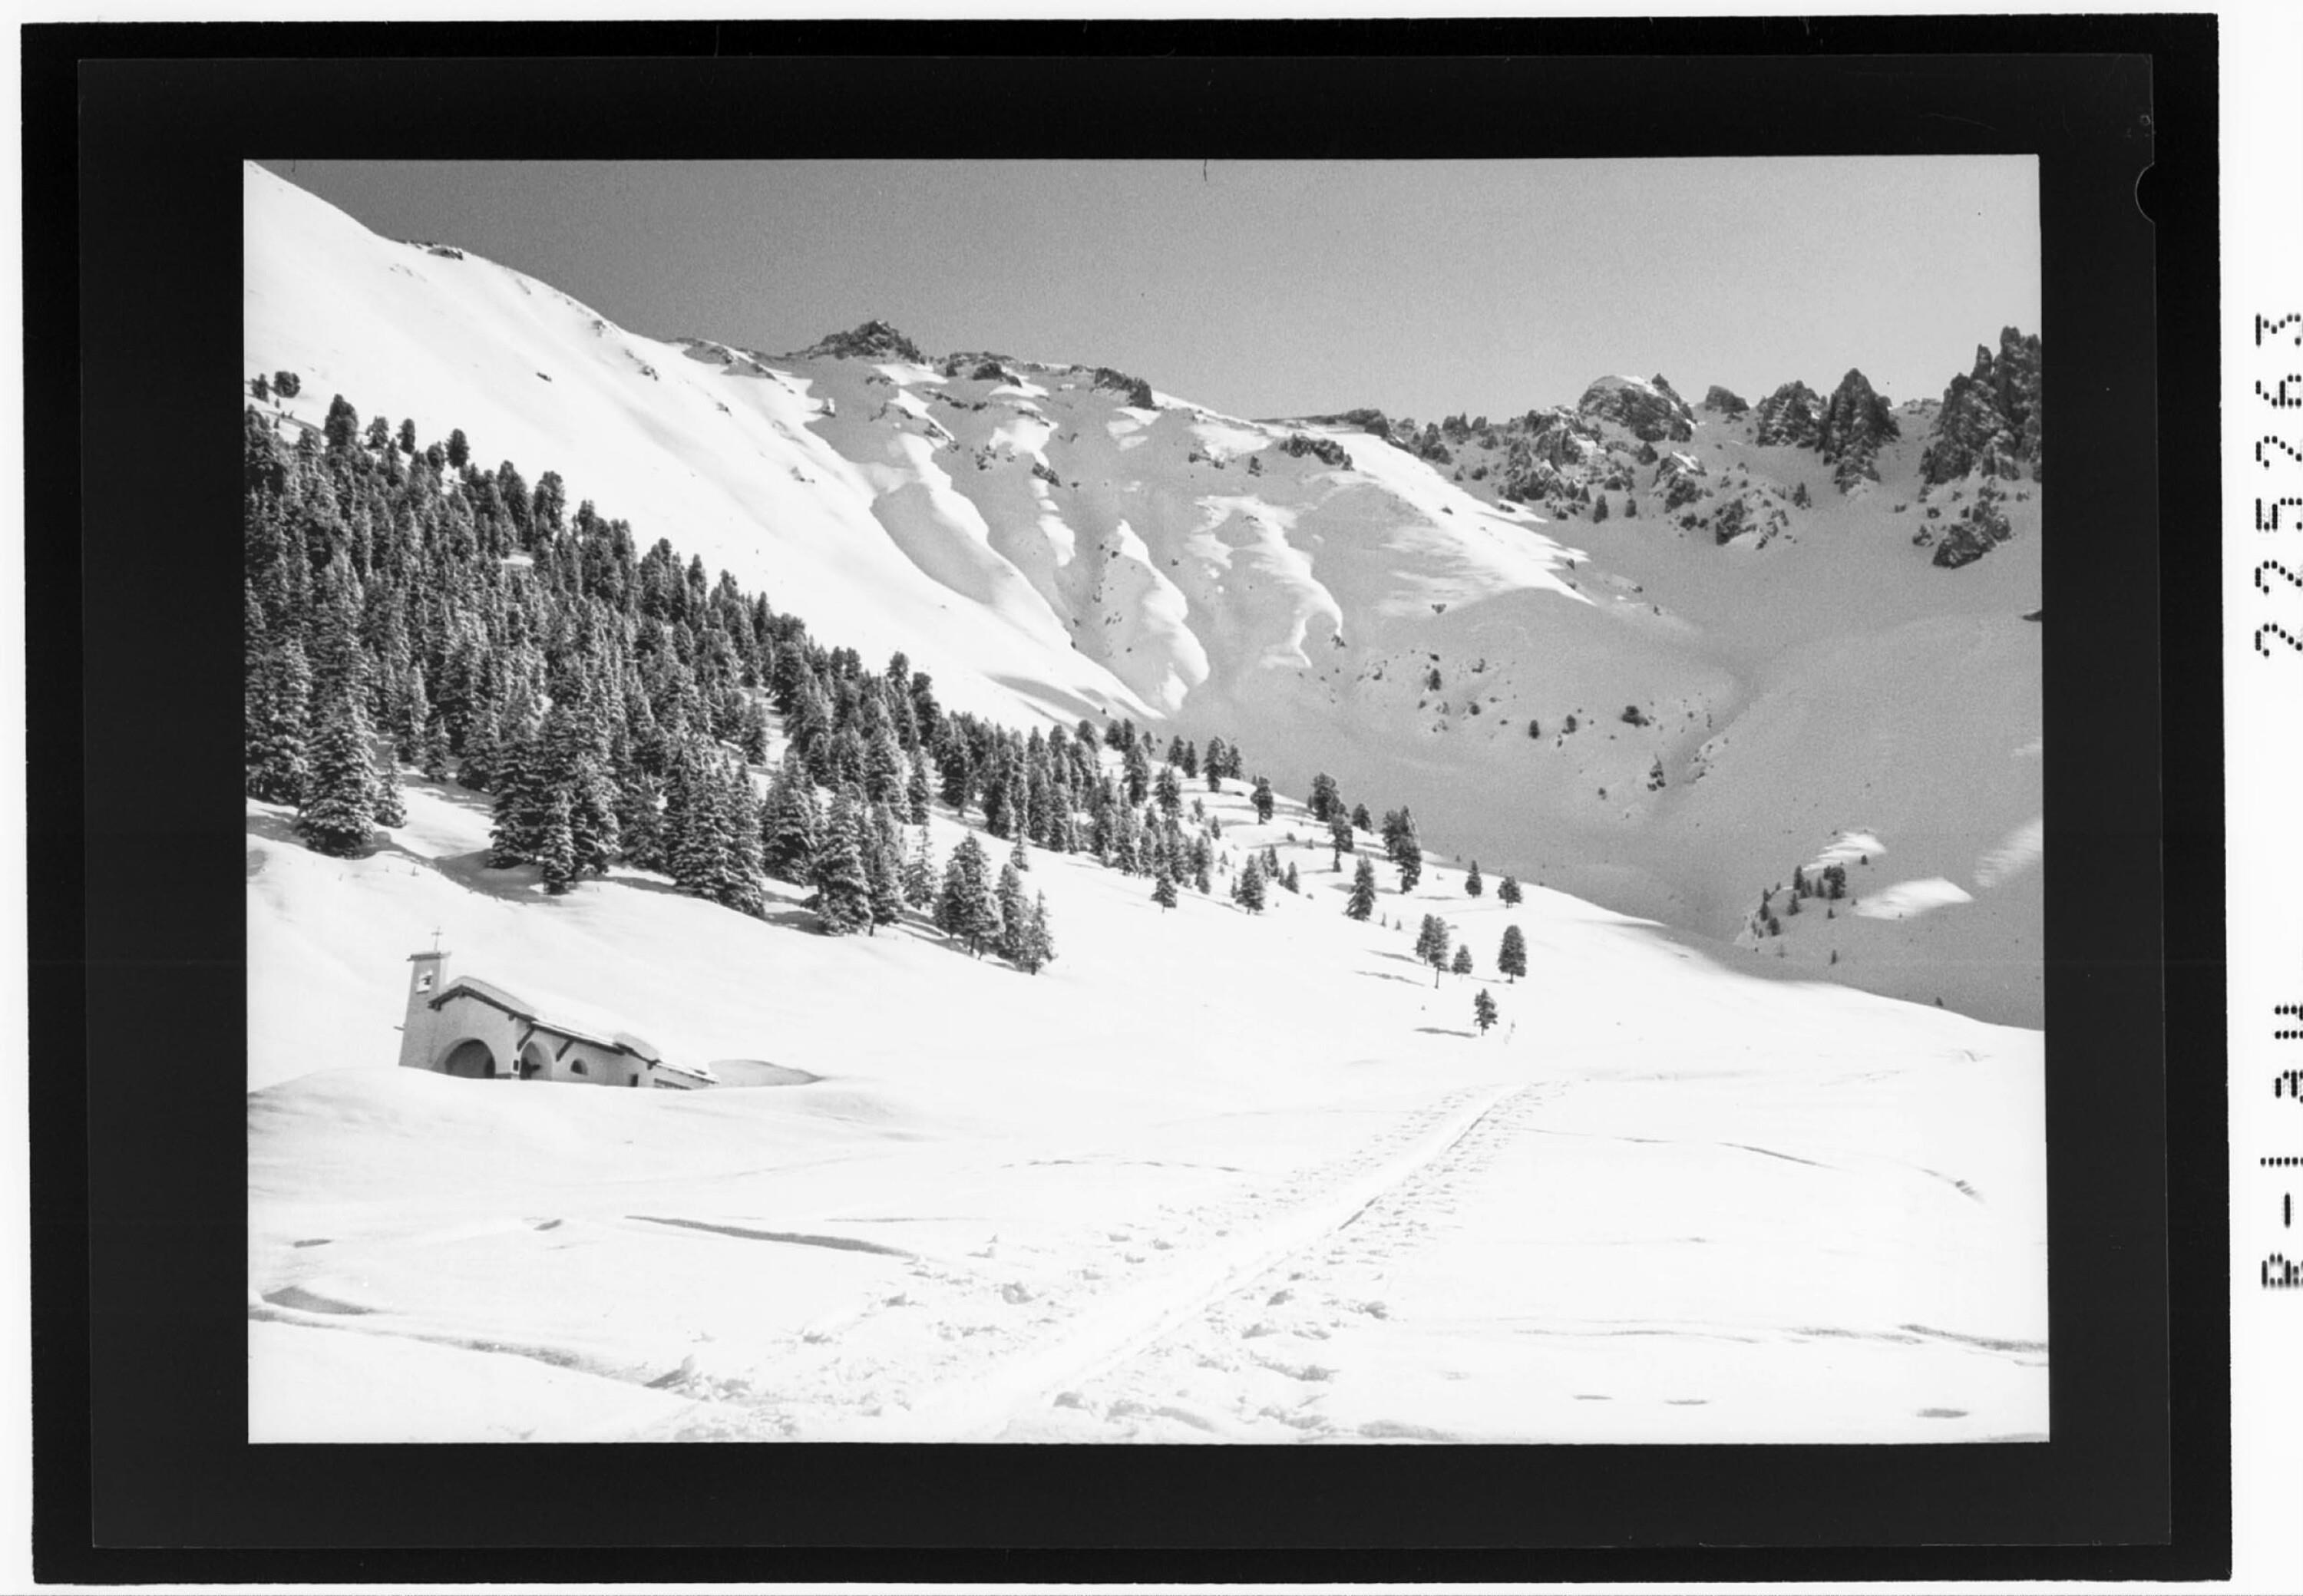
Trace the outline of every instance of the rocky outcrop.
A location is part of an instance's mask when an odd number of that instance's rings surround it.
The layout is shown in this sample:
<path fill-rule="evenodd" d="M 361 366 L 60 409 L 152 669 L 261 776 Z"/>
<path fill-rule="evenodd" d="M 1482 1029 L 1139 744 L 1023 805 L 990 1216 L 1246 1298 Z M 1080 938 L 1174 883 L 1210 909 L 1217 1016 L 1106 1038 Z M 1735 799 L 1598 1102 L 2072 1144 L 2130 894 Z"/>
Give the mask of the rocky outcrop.
<path fill-rule="evenodd" d="M 2013 478 L 2028 471 L 2035 481 L 2042 475 L 2041 339 L 2009 326 L 2002 331 L 1998 353 L 1978 344 L 1971 372 L 1953 377 L 1946 390 L 1919 466 L 1921 477 L 1930 485 L 1951 481 L 1978 471 L 1988 477 Z"/>
<path fill-rule="evenodd" d="M 849 332 L 831 334 L 798 353 L 797 358 L 814 359 L 829 358 L 840 359 L 898 359 L 924 364 L 926 359 L 916 345 L 890 325 L 875 319 L 868 321 Z"/>
<path fill-rule="evenodd" d="M 1118 393 L 1125 396 L 1127 404 L 1134 408 L 1150 410 L 1158 408 L 1152 391 L 1147 381 L 1112 368 L 1099 367 L 1094 369 L 1092 386 Z"/>
<path fill-rule="evenodd" d="M 1932 563 L 1941 568 L 1954 569 L 1974 562 L 2012 536 L 2012 528 L 2001 507 L 2001 491 L 1995 477 L 1985 477 L 1973 504 L 1963 510 L 1936 546 Z"/>
<path fill-rule="evenodd" d="M 1900 435 L 1888 402 L 1874 390 L 1860 370 L 1850 369 L 1824 408 L 1817 443 L 1827 460 L 1835 462 L 1834 480 L 1843 494 L 1860 479 L 1879 480 L 1875 456 L 1881 444 Z"/>
<path fill-rule="evenodd" d="M 1702 461 L 1694 455 L 1672 451 L 1659 457 L 1650 486 L 1663 495 L 1663 509 L 1667 511 L 1676 510 L 1700 497 L 1705 490 L 1700 479 L 1708 474 Z"/>
<path fill-rule="evenodd" d="M 1765 446 L 1789 445 L 1813 448 L 1821 435 L 1823 403 L 1818 395 L 1802 382 L 1785 383 L 1754 407 L 1754 443 Z"/>
<path fill-rule="evenodd" d="M 1577 412 L 1592 419 L 1615 422 L 1644 442 L 1686 441 L 1692 437 L 1693 418 L 1691 410 L 1660 374 L 1649 379 L 1624 376 L 1605 376 L 1590 384 L 1578 403 Z"/>
<path fill-rule="evenodd" d="M 1741 417 L 1751 408 L 1746 401 L 1723 386 L 1713 384 L 1708 390 L 1701 407 L 1728 418 Z"/>
<path fill-rule="evenodd" d="M 1353 463 L 1349 453 L 1338 443 L 1329 438 L 1309 436 L 1301 433 L 1290 435 L 1278 445 L 1281 452 L 1296 458 L 1310 456 L 1335 469 L 1349 470 Z"/>

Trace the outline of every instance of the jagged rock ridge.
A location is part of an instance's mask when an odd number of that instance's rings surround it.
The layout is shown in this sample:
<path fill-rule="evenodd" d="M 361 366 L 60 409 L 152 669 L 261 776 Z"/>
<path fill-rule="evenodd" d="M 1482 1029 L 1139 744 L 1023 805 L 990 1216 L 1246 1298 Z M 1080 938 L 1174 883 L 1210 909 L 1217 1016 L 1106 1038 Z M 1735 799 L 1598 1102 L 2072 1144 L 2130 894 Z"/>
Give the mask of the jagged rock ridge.
<path fill-rule="evenodd" d="M 1618 423 L 1644 443 L 1686 442 L 1693 435 L 1693 417 L 1688 406 L 1660 374 L 1647 379 L 1625 376 L 1605 376 L 1590 384 L 1580 400 L 1576 410 L 1582 415 Z"/>
<path fill-rule="evenodd" d="M 1995 477 L 2019 477 L 2027 464 L 2031 479 L 2040 480 L 2043 452 L 2042 347 L 2039 334 L 2025 335 L 2012 325 L 2003 330 L 1997 354 L 1978 344 L 1972 371 L 1952 378 L 1920 463 L 1920 477 L 1931 486 L 1954 480 L 1977 470 Z"/>
<path fill-rule="evenodd" d="M 1860 370 L 1849 369 L 1824 410 L 1817 443 L 1826 460 L 1835 461 L 1834 482 L 1845 494 L 1859 479 L 1879 480 L 1875 459 L 1880 444 L 1900 435 L 1886 399 L 1877 394 Z"/>
<path fill-rule="evenodd" d="M 1764 446 L 1814 447 L 1820 435 L 1822 404 L 1818 395 L 1801 381 L 1787 382 L 1758 403 L 1753 411 L 1753 443 Z"/>
<path fill-rule="evenodd" d="M 806 359 L 899 359 L 925 364 L 925 358 L 917 345 L 890 324 L 873 318 L 850 331 L 830 334 L 792 358 Z"/>

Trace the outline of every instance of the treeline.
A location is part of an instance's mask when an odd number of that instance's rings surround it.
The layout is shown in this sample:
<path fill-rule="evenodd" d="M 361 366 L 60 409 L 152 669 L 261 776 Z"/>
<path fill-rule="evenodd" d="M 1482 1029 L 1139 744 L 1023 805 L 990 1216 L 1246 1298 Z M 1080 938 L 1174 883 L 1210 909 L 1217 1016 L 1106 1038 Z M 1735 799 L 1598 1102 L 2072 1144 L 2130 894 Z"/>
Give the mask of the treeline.
<path fill-rule="evenodd" d="M 683 890 L 752 916 L 765 913 L 764 876 L 807 887 L 823 931 L 868 933 L 915 909 L 968 948 L 1036 970 L 1054 956 L 1043 899 L 1023 891 L 1028 843 L 1209 892 L 1220 824 L 1195 799 L 1185 813 L 1184 778 L 1242 779 L 1236 745 L 1173 740 L 1156 771 L 1152 740 L 1130 721 L 1019 731 L 938 705 L 930 678 L 898 653 L 875 672 L 851 649 L 820 646 L 801 621 L 659 540 L 641 553 L 629 525 L 567 499 L 557 472 L 529 484 L 511 462 L 480 469 L 462 432 L 419 447 L 412 422 L 367 422 L 339 395 L 317 431 L 249 407 L 244 424 L 245 781 L 251 797 L 298 806 L 297 832 L 316 850 L 362 852 L 375 826 L 402 823 L 401 766 L 492 797 L 492 866 L 536 866 L 553 893 L 620 861 L 667 874 Z M 973 835 L 937 870 L 925 828 L 932 797 L 1015 846 L 997 874 Z M 751 774 L 770 755 L 772 710 L 789 743 L 762 796 Z M 1270 782 L 1257 777 L 1251 798 L 1261 819 L 1273 813 Z"/>

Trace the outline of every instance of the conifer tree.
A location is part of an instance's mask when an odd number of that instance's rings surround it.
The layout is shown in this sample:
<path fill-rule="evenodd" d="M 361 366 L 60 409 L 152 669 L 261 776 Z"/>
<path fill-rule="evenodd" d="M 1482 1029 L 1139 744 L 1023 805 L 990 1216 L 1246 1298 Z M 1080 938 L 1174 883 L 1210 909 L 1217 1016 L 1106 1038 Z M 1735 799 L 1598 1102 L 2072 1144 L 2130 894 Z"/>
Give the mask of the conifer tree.
<path fill-rule="evenodd" d="M 1325 823 L 1341 813 L 1343 809 L 1337 781 L 1324 772 L 1314 775 L 1308 799 L 1308 810 L 1314 820 Z"/>
<path fill-rule="evenodd" d="M 1345 911 L 1348 917 L 1363 922 L 1371 917 L 1377 899 L 1377 883 L 1372 862 L 1363 856 L 1358 858 L 1354 880 Z"/>
<path fill-rule="evenodd" d="M 375 806 L 375 774 L 368 752 L 369 734 L 356 695 L 347 692 L 335 695 L 322 707 L 310 747 L 309 767 L 294 828 L 308 847 L 318 852 L 347 857 L 359 852 L 369 841 Z"/>
<path fill-rule="evenodd" d="M 1476 992 L 1474 1001 L 1474 1021 L 1482 1037 L 1497 1020 L 1497 1007 L 1488 988 L 1482 987 Z"/>
<path fill-rule="evenodd" d="M 1029 974 L 1036 974 L 1056 957 L 1044 897 L 1042 893 L 1035 896 L 1033 903 L 1025 913 L 1025 931 L 1010 958 L 1017 967 Z"/>
<path fill-rule="evenodd" d="M 1255 779 L 1252 797 L 1252 802 L 1259 823 L 1269 823 L 1274 811 L 1275 798 L 1268 778 L 1259 776 Z"/>
<path fill-rule="evenodd" d="M 1400 881 L 1399 891 L 1404 895 L 1412 893 L 1420 881 L 1421 867 L 1420 853 L 1410 852 L 1398 861 Z"/>
<path fill-rule="evenodd" d="M 1404 863 L 1408 857 L 1421 853 L 1420 839 L 1411 809 L 1404 807 L 1386 812 L 1381 832 L 1388 857 L 1395 863 Z"/>
<path fill-rule="evenodd" d="M 1204 896 L 1211 893 L 1212 886 L 1211 880 L 1212 851 L 1205 838 L 1195 840 L 1193 854 L 1194 882 L 1196 891 Z"/>
<path fill-rule="evenodd" d="M 1497 969 L 1512 980 L 1527 973 L 1527 950 L 1523 933 L 1517 925 L 1509 925 L 1504 932 L 1497 958 Z"/>
<path fill-rule="evenodd" d="M 1450 964 L 1451 971 L 1460 975 L 1469 975 L 1473 972 L 1474 963 L 1468 944 L 1459 944 L 1455 950 Z"/>
<path fill-rule="evenodd" d="M 427 714 L 419 741 L 416 762 L 420 772 L 428 781 L 442 781 L 446 780 L 452 765 L 445 717 L 440 707 L 434 704 Z"/>
<path fill-rule="evenodd" d="M 1444 972 L 1449 951 L 1449 933 L 1444 921 L 1436 914 L 1425 914 L 1413 949 L 1418 958 L 1430 965 L 1435 969 L 1435 988 L 1438 984 L 1440 974 Z"/>
<path fill-rule="evenodd" d="M 474 706 L 467 722 L 455 777 L 457 783 L 473 791 L 490 791 L 495 781 L 499 762 L 499 707 L 491 700 L 484 699 Z"/>
<path fill-rule="evenodd" d="M 821 824 L 813 784 L 804 758 L 790 749 L 778 767 L 762 805 L 763 869 L 777 880 L 803 883 L 814 880 L 814 860 Z"/>
<path fill-rule="evenodd" d="M 292 634 L 275 640 L 264 652 L 247 717 L 252 733 L 246 755 L 248 795 L 265 801 L 285 804 L 301 803 L 309 772 L 311 673 L 301 644 Z"/>
<path fill-rule="evenodd" d="M 926 909 L 932 907 L 936 899 L 938 877 L 934 866 L 931 839 L 927 827 L 924 823 L 920 828 L 914 850 L 905 861 L 903 874 L 904 899 L 907 905 L 916 909 Z"/>
<path fill-rule="evenodd" d="M 1171 909 L 1176 907 L 1177 897 L 1177 882 L 1164 861 L 1155 876 L 1152 895 L 1153 900 L 1164 909 Z"/>
<path fill-rule="evenodd" d="M 1467 873 L 1464 882 L 1464 891 L 1468 896 L 1476 899 L 1481 896 L 1483 891 L 1483 882 L 1477 861 L 1473 859 Z"/>
<path fill-rule="evenodd" d="M 387 746 L 378 771 L 374 815 L 376 823 L 386 828 L 395 828 L 406 825 L 408 821 L 396 762 Z"/>
<path fill-rule="evenodd" d="M 1301 887 L 1295 861 L 1290 860 L 1286 867 L 1282 884 L 1290 893 L 1300 894 Z"/>
<path fill-rule="evenodd" d="M 634 767 L 627 781 L 619 784 L 615 792 L 616 814 L 621 856 L 627 862 L 643 870 L 665 871 L 666 862 L 661 794 L 654 779 Z"/>
<path fill-rule="evenodd" d="M 1349 821 L 1337 810 L 1329 821 L 1332 855 L 1331 870 L 1340 873 L 1342 855 L 1354 849 L 1354 840 Z"/>
<path fill-rule="evenodd" d="M 1358 832 L 1366 833 L 1372 832 L 1372 820 L 1364 803 L 1354 806 L 1352 812 L 1351 823 Z"/>
<path fill-rule="evenodd" d="M 871 911 L 871 934 L 876 934 L 877 925 L 899 923 L 904 904 L 904 864 L 900 832 L 893 811 L 888 804 L 874 804 L 859 823 Z"/>
<path fill-rule="evenodd" d="M 1154 783 L 1154 795 L 1160 808 L 1170 816 L 1180 813 L 1182 799 L 1181 785 L 1173 764 L 1161 766 Z"/>
<path fill-rule="evenodd" d="M 994 892 L 999 921 L 996 950 L 1001 957 L 1020 965 L 1030 949 L 1030 907 L 1025 900 L 1020 873 L 1011 865 L 1002 865 Z"/>
<path fill-rule="evenodd" d="M 873 802 L 884 802 L 903 795 L 909 777 L 902 750 L 892 728 L 884 724 L 877 727 L 865 743 L 863 776 L 865 795 Z"/>
<path fill-rule="evenodd" d="M 924 756 L 915 749 L 909 759 L 909 771 L 906 785 L 907 817 L 910 824 L 924 826 L 928 822 L 931 790 Z"/>
<path fill-rule="evenodd" d="M 1008 855 L 1008 864 L 1019 872 L 1026 872 L 1031 868 L 1024 832 L 1019 827 Z"/>
<path fill-rule="evenodd" d="M 813 881 L 817 889 L 815 906 L 822 931 L 837 937 L 869 928 L 873 923 L 871 886 L 865 865 L 856 805 L 850 792 L 844 790 L 834 797 L 813 863 Z"/>
<path fill-rule="evenodd" d="M 421 670 L 411 662 L 401 673 L 392 705 L 392 733 L 395 756 L 401 761 L 411 763 L 420 759 L 425 732 L 431 717 L 431 707 Z"/>
<path fill-rule="evenodd" d="M 1523 891 L 1514 876 L 1506 874 L 1498 885 L 1497 895 L 1500 901 L 1508 906 L 1517 906 L 1523 899 Z"/>
<path fill-rule="evenodd" d="M 533 724 L 522 724 L 511 729 L 502 742 L 494 763 L 492 841 L 489 866 L 499 869 L 510 868 L 538 857 L 550 794 Z"/>
<path fill-rule="evenodd" d="M 744 703 L 737 741 L 745 759 L 753 764 L 765 764 L 770 750 L 770 731 L 765 705 L 759 697 L 747 696 Z"/>
<path fill-rule="evenodd" d="M 1265 878 L 1261 860 L 1252 853 L 1236 880 L 1232 891 L 1234 899 L 1252 913 L 1261 912 L 1266 905 Z"/>
<path fill-rule="evenodd" d="M 565 789 L 553 788 L 544 801 L 543 822 L 536 845 L 536 858 L 542 868 L 543 883 L 548 894 L 561 895 L 570 889 L 576 872 L 575 853 L 570 827 L 569 798 Z"/>
<path fill-rule="evenodd" d="M 938 927 L 965 944 L 972 955 L 979 956 L 984 946 L 995 940 L 1000 928 L 999 910 L 992 896 L 988 858 L 972 832 L 956 847 L 947 866 L 934 916 Z"/>
<path fill-rule="evenodd" d="M 761 840 L 757 823 L 757 802 L 748 773 L 738 759 L 730 758 L 720 766 L 715 808 L 716 829 L 720 843 L 721 876 L 713 899 L 753 917 L 765 917 L 766 907 L 761 875 Z"/>

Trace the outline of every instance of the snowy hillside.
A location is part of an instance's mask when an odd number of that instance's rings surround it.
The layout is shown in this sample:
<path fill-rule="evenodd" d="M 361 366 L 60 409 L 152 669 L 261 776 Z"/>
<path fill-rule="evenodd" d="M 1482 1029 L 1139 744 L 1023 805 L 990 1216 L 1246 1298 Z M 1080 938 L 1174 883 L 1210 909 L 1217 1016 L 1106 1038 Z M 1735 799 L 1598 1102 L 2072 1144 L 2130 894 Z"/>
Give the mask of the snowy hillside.
<path fill-rule="evenodd" d="M 1191 891 L 1163 912 L 1139 880 L 1034 849 L 1032 882 L 1052 906 L 1059 957 L 1038 977 L 963 955 L 924 929 L 826 940 L 780 886 L 766 921 L 748 920 L 627 869 L 553 900 L 529 871 L 485 872 L 485 812 L 455 789 L 413 785 L 392 848 L 359 860 L 325 859 L 286 839 L 283 812 L 251 805 L 250 1424 L 257 1440 L 724 1439 L 1971 1440 L 2046 1431 L 2044 1130 L 2038 1034 L 1731 967 L 1608 912 L 1535 889 L 1514 908 L 1439 866 L 1363 925 L 1339 913 L 1346 881 L 1296 805 L 1259 826 L 1237 788 L 1208 801 L 1241 854 L 1270 841 L 1302 874 L 1260 917 Z M 760 1059 L 822 1077 L 806 1085 L 687 1094 L 468 1081 L 392 1068 L 407 956 L 437 932 L 461 966 L 533 998 L 610 1014 L 687 1060 Z M 1438 979 L 1413 958 L 1411 925 L 1444 915 L 1478 973 Z M 1529 976 L 1495 975 L 1505 925 L 1524 927 Z M 1498 1028 L 1474 1034 L 1472 992 L 1498 1001 Z"/>
<path fill-rule="evenodd" d="M 1912 535 L 1971 508 L 1972 478 L 1919 490 L 1928 407 L 1904 406 L 1901 437 L 1860 449 L 1876 482 L 1742 417 L 1683 406 L 1688 435 L 1637 450 L 1665 403 L 1645 378 L 1596 384 L 1582 426 L 1549 427 L 1544 476 L 1502 502 L 1509 440 L 1488 467 L 1474 427 L 1443 465 L 1346 420 L 1251 422 L 1200 409 L 1120 372 L 984 354 L 913 359 L 890 334 L 786 357 L 626 332 L 551 288 L 473 256 L 384 239 L 253 165 L 247 172 L 247 368 L 302 376 L 286 412 L 315 426 L 337 392 L 437 436 L 462 428 L 479 459 L 560 470 L 569 491 L 675 543 L 871 658 L 909 648 L 950 705 L 1020 722 L 1117 713 L 1187 737 L 1236 736 L 1282 788 L 1303 792 L 1319 770 L 1376 808 L 1407 802 L 1448 853 L 1731 943 L 1767 888 L 1852 831 L 1879 840 L 1852 891 L 1900 909 L 1803 923 L 1741 956 L 2008 1023 L 2041 1024 L 2039 624 L 2037 484 L 2013 484 L 2004 508 L 2013 536 L 1967 567 L 1943 570 Z M 1597 521 L 1588 486 L 1622 472 L 1611 519 Z M 1846 417 L 1818 402 L 1814 426 L 1826 433 Z"/>

